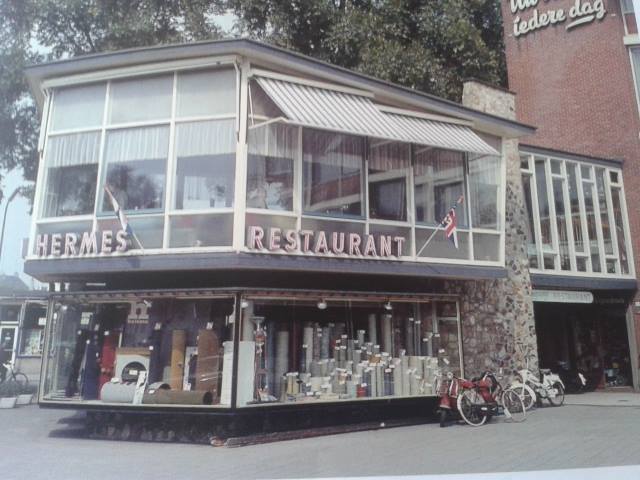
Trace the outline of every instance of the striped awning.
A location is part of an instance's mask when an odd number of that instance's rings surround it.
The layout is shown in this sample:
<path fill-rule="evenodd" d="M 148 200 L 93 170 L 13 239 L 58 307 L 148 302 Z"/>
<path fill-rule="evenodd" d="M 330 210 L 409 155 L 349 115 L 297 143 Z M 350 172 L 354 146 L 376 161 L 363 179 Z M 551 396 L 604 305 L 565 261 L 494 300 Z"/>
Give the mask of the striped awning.
<path fill-rule="evenodd" d="M 498 155 L 498 152 L 483 140 L 467 126 L 394 113 L 388 113 L 380 109 L 368 95 L 325 88 L 267 77 L 255 76 L 258 84 L 280 109 L 290 122 L 304 126 L 359 135 L 481 154 Z"/>

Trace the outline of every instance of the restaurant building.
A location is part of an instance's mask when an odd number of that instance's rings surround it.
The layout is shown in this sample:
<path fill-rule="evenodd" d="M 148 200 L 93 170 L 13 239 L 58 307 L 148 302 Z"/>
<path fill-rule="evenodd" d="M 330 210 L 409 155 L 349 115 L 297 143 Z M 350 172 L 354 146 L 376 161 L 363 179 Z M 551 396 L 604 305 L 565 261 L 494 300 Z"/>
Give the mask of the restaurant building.
<path fill-rule="evenodd" d="M 297 419 L 335 421 L 339 411 L 359 412 L 360 416 L 422 413 L 433 401 L 435 375 L 444 370 L 470 376 L 487 369 L 516 371 L 531 352 L 531 368 L 537 365 L 536 333 L 526 237 L 527 211 L 524 198 L 518 137 L 534 134 L 534 128 L 515 120 L 514 94 L 472 81 L 465 85 L 462 105 L 362 75 L 288 51 L 247 40 L 229 40 L 115 52 L 33 66 L 26 72 L 43 114 L 40 144 L 41 156 L 26 272 L 59 288 L 50 297 L 39 403 L 44 406 L 137 414 L 180 410 L 191 414 L 251 416 L 254 428 L 275 429 L 270 413 L 305 412 Z M 616 214 L 624 233 L 616 238 L 616 270 L 604 265 L 596 281 L 635 281 L 621 170 L 618 164 L 592 166 L 592 185 L 604 174 L 611 216 Z M 442 222 L 455 216 L 456 233 L 448 236 Z"/>
<path fill-rule="evenodd" d="M 636 207 L 640 199 L 640 122 L 637 89 L 640 70 L 640 41 L 632 0 L 527 2 L 513 0 L 502 2 L 509 87 L 516 92 L 516 111 L 518 120 L 538 127 L 535 133 L 520 139 L 522 179 L 528 211 L 527 234 L 540 362 L 543 367 L 556 368 L 559 362 L 588 372 L 598 386 L 638 386 L 638 343 L 640 339 L 640 303 L 637 296 L 635 276 L 639 264 L 632 254 L 640 248 L 640 213 Z"/>

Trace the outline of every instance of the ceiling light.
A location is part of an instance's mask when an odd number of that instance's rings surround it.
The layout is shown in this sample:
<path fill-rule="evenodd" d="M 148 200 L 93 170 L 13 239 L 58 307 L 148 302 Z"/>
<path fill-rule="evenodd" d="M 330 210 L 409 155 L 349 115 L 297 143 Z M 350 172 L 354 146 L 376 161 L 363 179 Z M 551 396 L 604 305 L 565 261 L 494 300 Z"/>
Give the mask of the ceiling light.
<path fill-rule="evenodd" d="M 317 308 L 321 310 L 325 310 L 327 308 L 327 304 L 325 300 L 323 299 L 321 299 L 317 304 Z"/>
<path fill-rule="evenodd" d="M 390 301 L 388 301 L 384 304 L 384 308 L 388 311 L 390 311 L 394 308 L 393 307 Z"/>

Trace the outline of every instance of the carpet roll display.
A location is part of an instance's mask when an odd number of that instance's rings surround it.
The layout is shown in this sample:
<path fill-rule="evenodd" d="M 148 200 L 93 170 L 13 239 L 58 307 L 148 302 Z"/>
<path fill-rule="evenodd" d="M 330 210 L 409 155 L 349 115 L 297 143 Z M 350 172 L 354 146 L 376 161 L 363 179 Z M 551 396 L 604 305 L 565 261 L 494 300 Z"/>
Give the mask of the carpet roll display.
<path fill-rule="evenodd" d="M 178 390 L 182 389 L 183 381 L 183 373 L 185 357 L 187 334 L 186 330 L 173 330 L 172 335 L 172 340 L 170 372 L 170 384 L 173 390 Z"/>
<path fill-rule="evenodd" d="M 322 327 L 317 323 L 306 322 L 300 332 L 301 343 L 295 356 L 300 371 L 290 371 L 290 336 L 288 331 L 277 331 L 275 345 L 276 398 L 281 402 L 297 402 L 311 400 L 338 400 L 362 398 L 404 397 L 435 394 L 433 387 L 439 368 L 439 358 L 420 354 L 428 349 L 423 347 L 423 322 L 412 317 L 396 318 L 390 313 L 382 313 L 379 318 L 375 313 L 366 317 L 370 330 L 356 330 L 351 326 L 352 337 L 345 333 L 344 324 L 332 324 L 328 327 Z M 425 338 L 430 339 L 430 332 L 424 332 Z M 375 344 L 370 340 L 380 340 L 382 344 Z M 328 359 L 317 359 L 325 356 L 326 351 L 329 355 Z M 324 340 L 330 338 L 330 343 Z"/>
<path fill-rule="evenodd" d="M 142 402 L 144 404 L 165 404 L 170 405 L 174 404 L 179 405 L 211 405 L 213 402 L 213 394 L 208 391 L 188 391 L 160 389 L 156 389 L 152 392 L 150 388 L 144 395 Z"/>

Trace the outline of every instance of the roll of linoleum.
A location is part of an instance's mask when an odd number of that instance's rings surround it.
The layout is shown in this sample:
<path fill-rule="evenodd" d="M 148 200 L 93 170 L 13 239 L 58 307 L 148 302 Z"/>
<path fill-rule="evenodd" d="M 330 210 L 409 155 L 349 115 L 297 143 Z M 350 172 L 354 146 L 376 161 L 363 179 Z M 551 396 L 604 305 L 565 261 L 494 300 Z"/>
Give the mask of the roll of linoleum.
<path fill-rule="evenodd" d="M 183 385 L 183 379 L 186 343 L 187 336 L 185 330 L 173 330 L 172 335 L 171 364 L 170 383 L 172 390 L 181 390 Z"/>
<path fill-rule="evenodd" d="M 382 316 L 382 351 L 385 352 L 392 353 L 393 348 L 392 343 L 392 317 L 389 313 Z"/>
<path fill-rule="evenodd" d="M 373 344 L 377 344 L 377 336 L 376 315 L 374 314 L 369 314 L 368 319 L 368 324 L 369 342 Z"/>
<path fill-rule="evenodd" d="M 276 341 L 275 375 L 276 384 L 275 389 L 276 392 L 282 392 L 282 379 L 289 369 L 289 331 L 278 331 Z"/>
<path fill-rule="evenodd" d="M 151 391 L 144 394 L 143 399 L 143 404 L 197 405 L 211 405 L 213 402 L 213 394 L 208 391 L 180 391 L 161 389 L 155 389 L 152 394 Z"/>
<path fill-rule="evenodd" d="M 134 382 L 127 383 L 111 382 L 107 382 L 102 387 L 100 394 L 101 402 L 108 403 L 133 403 L 133 401 L 136 389 L 136 383 Z"/>
<path fill-rule="evenodd" d="M 303 344 L 306 345 L 305 360 L 305 371 L 310 372 L 312 362 L 314 358 L 313 347 L 314 339 L 313 341 L 314 332 L 314 328 L 308 325 L 303 328 Z"/>

